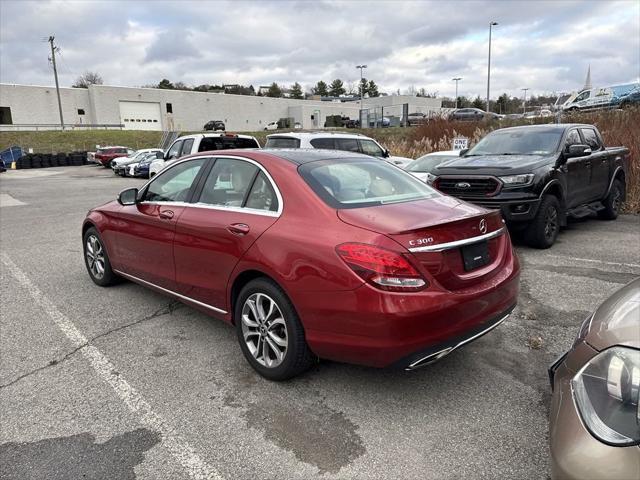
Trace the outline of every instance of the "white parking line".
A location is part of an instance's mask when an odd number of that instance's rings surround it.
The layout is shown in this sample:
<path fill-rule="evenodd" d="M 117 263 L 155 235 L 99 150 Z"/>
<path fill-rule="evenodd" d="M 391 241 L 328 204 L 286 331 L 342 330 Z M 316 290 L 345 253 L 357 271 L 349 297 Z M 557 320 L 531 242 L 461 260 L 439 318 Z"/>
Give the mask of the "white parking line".
<path fill-rule="evenodd" d="M 561 258 L 570 261 L 581 262 L 598 263 L 600 264 L 625 267 L 640 268 L 640 264 L 627 263 L 613 262 L 604 261 L 600 260 L 571 257 L 551 254 L 547 257 Z"/>
<path fill-rule="evenodd" d="M 16 199 L 10 195 L 4 193 L 0 193 L 0 207 L 5 207 L 16 206 L 27 205 L 27 204 Z"/>
<path fill-rule="evenodd" d="M 198 480 L 202 479 L 221 480 L 221 475 L 197 455 L 193 447 L 188 444 L 162 416 L 153 411 L 149 403 L 122 376 L 108 358 L 93 345 L 88 345 L 88 340 L 76 327 L 40 290 L 29 278 L 9 257 L 6 253 L 0 253 L 1 260 L 7 270 L 31 296 L 35 302 L 53 321 L 79 351 L 84 355 L 100 378 L 109 384 L 118 396 L 137 417 L 140 423 L 161 434 L 162 444 L 179 462 L 191 478 Z"/>

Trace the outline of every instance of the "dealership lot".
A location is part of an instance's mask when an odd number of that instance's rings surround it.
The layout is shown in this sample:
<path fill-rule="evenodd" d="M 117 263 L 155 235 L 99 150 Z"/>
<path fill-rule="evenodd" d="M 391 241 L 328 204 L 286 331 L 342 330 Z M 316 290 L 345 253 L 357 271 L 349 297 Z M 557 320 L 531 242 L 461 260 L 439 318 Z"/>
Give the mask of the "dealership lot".
<path fill-rule="evenodd" d="M 142 184 L 141 180 L 116 177 L 108 169 L 86 166 L 8 172 L 0 177 L 2 324 L 0 328 L 0 399 L 3 419 L 0 430 L 0 463 L 7 478 L 135 478 L 312 478 L 476 478 L 485 477 L 544 478 L 548 476 L 547 423 L 549 400 L 547 365 L 570 346 L 579 325 L 589 311 L 621 285 L 640 275 L 640 217 L 624 215 L 614 222 L 588 220 L 571 223 L 552 250 L 517 248 L 523 267 L 520 302 L 512 317 L 495 331 L 433 365 L 411 373 L 377 370 L 323 362 L 300 378 L 286 383 L 271 383 L 258 376 L 242 358 L 232 327 L 130 282 L 104 290 L 92 284 L 83 265 L 80 225 L 89 207 L 111 200 L 120 189 Z"/>

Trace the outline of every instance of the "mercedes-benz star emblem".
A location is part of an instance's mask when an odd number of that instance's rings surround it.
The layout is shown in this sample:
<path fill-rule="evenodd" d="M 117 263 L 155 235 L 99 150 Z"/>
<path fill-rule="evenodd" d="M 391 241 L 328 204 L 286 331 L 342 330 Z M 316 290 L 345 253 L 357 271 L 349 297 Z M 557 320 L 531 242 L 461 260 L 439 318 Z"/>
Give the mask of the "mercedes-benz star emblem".
<path fill-rule="evenodd" d="M 482 234 L 486 233 L 487 229 L 486 221 L 485 219 L 481 219 L 479 223 L 479 229 Z"/>

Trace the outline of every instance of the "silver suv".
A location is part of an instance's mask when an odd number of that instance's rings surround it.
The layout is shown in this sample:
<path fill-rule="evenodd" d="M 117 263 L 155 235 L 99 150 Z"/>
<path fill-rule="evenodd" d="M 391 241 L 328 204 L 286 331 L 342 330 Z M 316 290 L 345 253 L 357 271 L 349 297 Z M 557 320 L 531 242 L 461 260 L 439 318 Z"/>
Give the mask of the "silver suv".
<path fill-rule="evenodd" d="M 383 147 L 375 140 L 360 134 L 355 134 L 335 132 L 288 132 L 268 135 L 265 148 L 302 148 L 327 149 L 356 152 L 383 159 L 404 169 L 413 159 L 395 156 L 391 156 L 389 151 Z"/>

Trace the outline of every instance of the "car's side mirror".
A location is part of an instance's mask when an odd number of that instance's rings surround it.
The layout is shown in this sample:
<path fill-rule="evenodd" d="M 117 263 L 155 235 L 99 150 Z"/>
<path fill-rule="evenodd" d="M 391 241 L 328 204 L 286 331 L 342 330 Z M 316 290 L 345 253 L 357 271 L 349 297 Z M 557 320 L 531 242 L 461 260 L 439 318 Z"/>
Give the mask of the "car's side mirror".
<path fill-rule="evenodd" d="M 467 147 L 466 149 L 462 149 L 459 154 L 460 157 L 461 155 L 461 157 L 465 155 L 469 150 Z"/>
<path fill-rule="evenodd" d="M 129 205 L 135 205 L 138 201 L 138 188 L 130 188 L 120 192 L 117 197 L 117 202 L 124 206 Z"/>
<path fill-rule="evenodd" d="M 164 159 L 164 153 L 160 151 L 156 152 L 156 159 Z"/>
<path fill-rule="evenodd" d="M 383 158 L 387 158 L 390 157 L 390 153 L 388 149 L 384 149 L 382 154 Z"/>
<path fill-rule="evenodd" d="M 586 156 L 590 155 L 592 153 L 591 149 L 588 145 L 580 144 L 575 145 L 570 145 L 566 148 L 565 153 L 565 158 L 570 158 Z"/>

